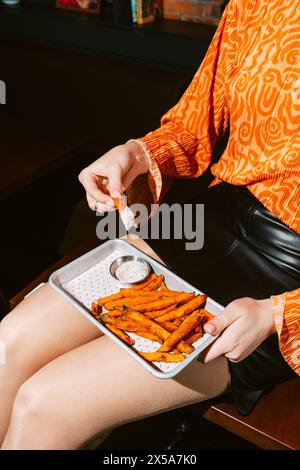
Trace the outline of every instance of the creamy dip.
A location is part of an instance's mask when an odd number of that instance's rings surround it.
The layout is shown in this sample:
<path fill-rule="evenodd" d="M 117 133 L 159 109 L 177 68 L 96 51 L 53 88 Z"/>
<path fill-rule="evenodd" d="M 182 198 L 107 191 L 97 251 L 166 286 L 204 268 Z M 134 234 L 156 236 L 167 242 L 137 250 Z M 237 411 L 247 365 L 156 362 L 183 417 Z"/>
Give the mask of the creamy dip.
<path fill-rule="evenodd" d="M 148 272 L 147 265 L 139 261 L 133 260 L 131 261 L 127 261 L 117 268 L 115 272 L 117 279 L 124 283 L 130 283 L 137 282 L 143 279 L 147 276 Z"/>

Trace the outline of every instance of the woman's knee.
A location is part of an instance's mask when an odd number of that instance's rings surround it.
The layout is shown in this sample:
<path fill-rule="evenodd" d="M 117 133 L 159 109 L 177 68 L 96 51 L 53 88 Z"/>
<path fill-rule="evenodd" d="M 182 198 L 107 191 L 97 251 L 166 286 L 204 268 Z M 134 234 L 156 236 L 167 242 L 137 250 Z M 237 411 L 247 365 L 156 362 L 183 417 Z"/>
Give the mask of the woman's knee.
<path fill-rule="evenodd" d="M 20 388 L 15 398 L 12 413 L 11 426 L 14 430 L 16 426 L 21 436 L 23 431 L 29 432 L 35 429 L 39 429 L 42 430 L 45 423 L 50 429 L 51 425 L 51 417 L 49 412 L 52 407 L 46 384 L 41 384 L 34 376 L 27 380 Z"/>

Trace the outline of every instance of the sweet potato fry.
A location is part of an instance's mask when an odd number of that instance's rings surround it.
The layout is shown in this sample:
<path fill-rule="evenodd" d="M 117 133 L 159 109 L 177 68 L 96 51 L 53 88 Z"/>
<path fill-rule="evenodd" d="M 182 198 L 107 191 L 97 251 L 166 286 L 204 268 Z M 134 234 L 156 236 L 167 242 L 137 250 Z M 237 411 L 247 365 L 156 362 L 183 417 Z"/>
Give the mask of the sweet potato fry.
<path fill-rule="evenodd" d="M 180 325 L 189 315 L 190 314 L 186 315 L 182 317 L 176 319 L 171 322 L 177 327 L 180 326 Z"/>
<path fill-rule="evenodd" d="M 140 324 L 137 323 L 130 319 L 126 318 L 117 318 L 111 317 L 108 314 L 104 320 L 104 322 L 109 324 L 124 331 L 131 332 L 135 332 L 139 330 L 140 330 Z"/>
<path fill-rule="evenodd" d="M 143 312 L 151 311 L 160 310 L 169 306 L 187 302 L 195 297 L 193 293 L 182 293 L 175 296 L 160 299 L 149 302 L 139 304 L 135 304 L 134 308 L 135 308 L 136 311 Z M 171 315 L 172 315 L 173 312 L 162 316 Z M 163 317 L 158 317 L 161 318 Z"/>
<path fill-rule="evenodd" d="M 166 362 L 170 363 L 181 362 L 185 359 L 185 355 L 178 353 L 173 354 L 171 353 L 150 352 L 140 352 L 140 355 L 145 359 L 150 362 Z"/>
<path fill-rule="evenodd" d="M 100 305 L 104 305 L 106 303 L 114 301 L 122 298 L 123 296 L 124 295 L 120 292 L 113 294 L 109 296 L 100 298 L 98 300 L 98 304 Z"/>
<path fill-rule="evenodd" d="M 208 310 L 203 309 L 202 311 L 204 312 L 205 316 L 204 323 L 212 319 L 213 317 L 214 319 L 214 315 L 207 311 Z"/>
<path fill-rule="evenodd" d="M 172 332 L 176 331 L 178 327 L 172 322 L 166 322 L 161 324 L 167 331 L 172 333 Z"/>
<path fill-rule="evenodd" d="M 172 350 L 174 346 L 175 346 L 193 330 L 200 322 L 203 318 L 203 314 L 201 310 L 196 310 L 184 320 L 182 324 L 177 328 L 177 330 L 170 334 L 163 344 L 159 349 L 159 352 L 168 352 Z"/>
<path fill-rule="evenodd" d="M 160 338 L 166 340 L 170 334 L 168 331 L 151 319 L 142 313 L 136 311 L 128 309 L 126 313 L 126 316 L 141 324 L 146 329 Z M 183 341 L 180 341 L 177 347 L 179 351 L 188 354 L 192 352 L 193 350 L 192 346 L 187 344 Z"/>
<path fill-rule="evenodd" d="M 124 309 L 117 308 L 113 310 L 111 310 L 108 312 L 110 317 L 114 317 L 118 318 L 119 317 L 123 317 L 125 314 L 123 310 Z"/>
<path fill-rule="evenodd" d="M 162 275 L 160 275 L 156 277 L 158 278 L 152 280 L 147 286 L 147 290 L 153 290 L 151 291 L 158 289 L 163 281 L 164 281 L 164 276 Z"/>
<path fill-rule="evenodd" d="M 161 286 L 161 290 L 169 290 L 169 289 L 165 283 L 166 282 L 162 282 Z"/>
<path fill-rule="evenodd" d="M 147 290 L 138 290 L 138 291 L 131 289 L 122 288 L 120 291 L 123 295 L 123 297 L 131 298 L 139 298 L 143 299 L 145 297 L 161 298 L 164 297 L 172 297 L 184 293 L 180 291 L 162 290 L 153 290 L 155 291 Z"/>
<path fill-rule="evenodd" d="M 130 289 L 131 290 L 135 290 L 147 289 L 147 287 L 155 278 L 156 280 L 158 276 L 156 274 L 152 273 L 143 281 L 137 284 L 133 285 Z"/>
<path fill-rule="evenodd" d="M 152 333 L 148 331 L 143 331 L 139 330 L 135 332 L 135 334 L 149 340 L 161 343 L 163 342 L 163 340 L 157 336 Z"/>
<path fill-rule="evenodd" d="M 117 328 L 109 323 L 106 323 L 106 327 L 111 331 L 123 341 L 127 344 L 131 346 L 135 344 L 135 341 L 129 336 L 124 332 L 121 329 Z"/>
<path fill-rule="evenodd" d="M 185 339 L 186 342 L 191 345 L 199 339 L 203 337 L 202 331 L 200 332 L 192 332 L 192 334 L 188 335 Z"/>
<path fill-rule="evenodd" d="M 139 298 L 130 297 L 124 298 L 126 297 L 110 302 L 104 304 L 105 309 L 110 310 L 112 310 L 116 308 L 122 308 L 125 306 L 129 306 L 140 305 L 141 303 L 145 304 L 149 302 L 154 302 L 152 301 L 156 298 L 154 297 L 146 297 L 142 298 L 138 297 Z"/>
<path fill-rule="evenodd" d="M 146 315 L 151 318 L 155 319 L 155 318 L 163 315 L 173 310 L 174 308 L 174 306 L 172 305 L 170 306 L 165 308 L 161 310 L 150 312 L 145 312 Z"/>
<path fill-rule="evenodd" d="M 198 295 L 183 305 L 166 314 L 156 318 L 156 322 L 163 323 L 167 321 L 171 321 L 184 316 L 192 312 L 201 306 L 206 300 L 207 296 L 205 295 Z M 138 310 L 137 306 L 136 309 Z"/>
<path fill-rule="evenodd" d="M 95 317 L 93 318 L 99 319 L 100 316 L 102 312 L 102 308 L 97 302 L 93 302 L 91 307 L 90 310 L 91 314 Z"/>

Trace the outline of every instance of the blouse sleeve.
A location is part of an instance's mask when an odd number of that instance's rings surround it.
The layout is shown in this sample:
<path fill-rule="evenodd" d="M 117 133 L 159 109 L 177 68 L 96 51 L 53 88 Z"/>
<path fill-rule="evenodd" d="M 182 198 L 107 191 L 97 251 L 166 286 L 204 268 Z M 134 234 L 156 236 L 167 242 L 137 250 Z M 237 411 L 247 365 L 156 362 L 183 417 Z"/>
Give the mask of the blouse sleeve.
<path fill-rule="evenodd" d="M 150 168 L 148 181 L 155 203 L 159 202 L 166 186 L 168 186 L 171 179 L 178 177 L 195 178 L 201 175 L 207 168 L 211 162 L 213 148 L 217 139 L 221 137 L 228 126 L 229 114 L 226 99 L 226 90 L 236 69 L 237 47 L 237 12 L 236 4 L 238 0 L 231 0 L 224 12 L 217 30 L 204 59 L 190 85 L 178 103 L 162 117 L 161 126 L 144 137 L 136 140 L 143 148 L 148 159 Z"/>
<path fill-rule="evenodd" d="M 278 333 L 280 350 L 285 360 L 298 375 L 300 375 L 300 288 L 295 290 L 281 295 L 271 297 L 275 319 L 276 328 Z"/>

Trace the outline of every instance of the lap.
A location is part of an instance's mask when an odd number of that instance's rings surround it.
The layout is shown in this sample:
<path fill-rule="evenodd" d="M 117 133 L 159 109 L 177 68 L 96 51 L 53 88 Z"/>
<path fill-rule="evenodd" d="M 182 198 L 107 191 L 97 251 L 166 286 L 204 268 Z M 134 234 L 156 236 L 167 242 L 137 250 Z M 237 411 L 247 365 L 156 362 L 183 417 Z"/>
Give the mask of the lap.
<path fill-rule="evenodd" d="M 56 416 L 72 430 L 75 426 L 80 434 L 79 438 L 70 433 L 70 439 L 79 439 L 74 445 L 79 445 L 98 433 L 127 422 L 179 407 L 208 399 L 220 395 L 227 390 L 229 383 L 229 375 L 227 362 L 225 358 L 221 357 L 209 364 L 204 364 L 194 361 L 175 378 L 166 380 L 155 378 L 129 355 L 107 337 L 103 336 L 71 351 L 54 360 L 36 373 L 25 385 L 25 391 L 29 389 L 36 399 L 41 402 L 41 409 L 45 409 L 44 404 L 51 409 Z M 67 442 L 67 448 L 73 447 L 75 442 Z"/>

